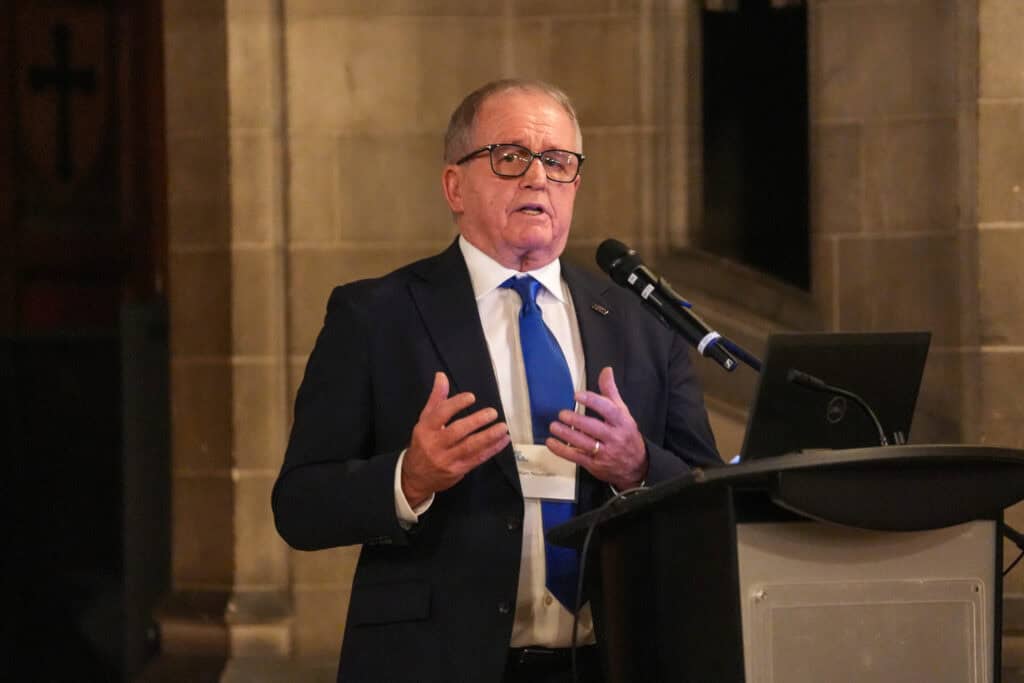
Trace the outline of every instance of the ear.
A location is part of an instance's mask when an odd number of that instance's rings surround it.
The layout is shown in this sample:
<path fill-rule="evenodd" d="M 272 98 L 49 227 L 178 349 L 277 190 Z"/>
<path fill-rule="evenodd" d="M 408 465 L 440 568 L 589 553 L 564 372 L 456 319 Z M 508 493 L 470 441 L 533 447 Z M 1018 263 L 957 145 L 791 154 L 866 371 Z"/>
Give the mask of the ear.
<path fill-rule="evenodd" d="M 442 172 L 442 187 L 445 198 L 450 210 L 454 214 L 460 214 L 464 211 L 462 177 L 459 168 L 450 164 L 445 166 Z"/>

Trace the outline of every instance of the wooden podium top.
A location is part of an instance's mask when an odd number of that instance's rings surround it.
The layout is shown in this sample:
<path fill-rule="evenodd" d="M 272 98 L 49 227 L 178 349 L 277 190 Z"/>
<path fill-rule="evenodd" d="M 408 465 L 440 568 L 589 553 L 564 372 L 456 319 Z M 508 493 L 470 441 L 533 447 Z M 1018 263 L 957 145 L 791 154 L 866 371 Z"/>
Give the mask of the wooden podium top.
<path fill-rule="evenodd" d="M 805 452 L 705 470 L 695 470 L 630 496 L 617 499 L 550 530 L 547 539 L 556 544 L 579 547 L 589 527 L 648 513 L 708 487 L 729 487 L 735 495 L 747 492 L 765 494 L 775 505 L 805 518 L 866 529 L 893 531 L 909 531 L 939 528 L 997 515 L 1005 508 L 1024 498 L 1024 450 L 976 446 L 932 444 Z"/>

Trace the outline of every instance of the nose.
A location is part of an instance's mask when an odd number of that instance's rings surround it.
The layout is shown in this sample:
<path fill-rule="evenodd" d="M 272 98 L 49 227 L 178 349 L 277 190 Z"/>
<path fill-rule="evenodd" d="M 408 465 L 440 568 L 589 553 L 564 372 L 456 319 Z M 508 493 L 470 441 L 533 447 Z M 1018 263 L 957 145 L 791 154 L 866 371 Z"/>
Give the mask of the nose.
<path fill-rule="evenodd" d="M 531 161 L 525 173 L 521 176 L 523 185 L 529 187 L 536 187 L 545 185 L 548 180 L 547 176 L 540 158 L 534 157 Z"/>

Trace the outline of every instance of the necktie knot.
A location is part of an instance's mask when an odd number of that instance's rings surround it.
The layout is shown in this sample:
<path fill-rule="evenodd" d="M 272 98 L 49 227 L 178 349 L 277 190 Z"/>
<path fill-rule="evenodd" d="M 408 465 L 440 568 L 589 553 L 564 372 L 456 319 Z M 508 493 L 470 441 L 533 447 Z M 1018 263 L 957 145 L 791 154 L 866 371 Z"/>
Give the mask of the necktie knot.
<path fill-rule="evenodd" d="M 522 313 L 531 312 L 537 308 L 536 299 L 538 293 L 541 286 L 540 282 L 530 275 L 523 277 L 511 277 L 501 284 L 502 288 L 512 289 L 518 294 L 522 302 Z"/>

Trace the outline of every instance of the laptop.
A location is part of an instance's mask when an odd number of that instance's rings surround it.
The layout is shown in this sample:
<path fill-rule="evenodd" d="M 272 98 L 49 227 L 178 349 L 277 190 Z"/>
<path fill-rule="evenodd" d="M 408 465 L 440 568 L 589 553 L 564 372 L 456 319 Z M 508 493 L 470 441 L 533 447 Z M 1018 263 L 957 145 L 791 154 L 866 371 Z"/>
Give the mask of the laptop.
<path fill-rule="evenodd" d="M 788 333 L 769 336 L 755 397 L 751 409 L 741 453 L 743 461 L 810 450 L 851 448 L 879 446 L 880 438 L 875 424 L 853 400 L 806 388 L 789 381 L 790 370 L 794 369 L 813 376 L 828 384 L 857 394 L 874 410 L 890 443 L 909 440 L 911 424 L 931 337 L 930 332 L 886 332 L 882 333 Z"/>

